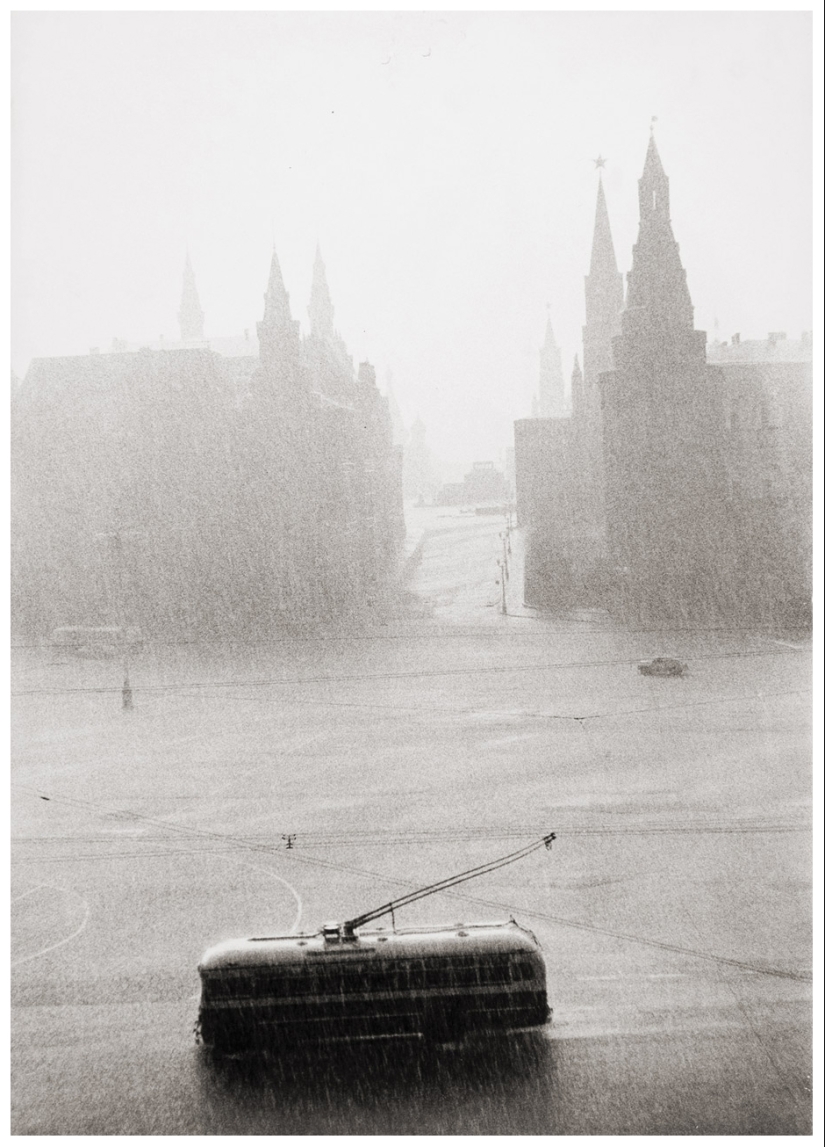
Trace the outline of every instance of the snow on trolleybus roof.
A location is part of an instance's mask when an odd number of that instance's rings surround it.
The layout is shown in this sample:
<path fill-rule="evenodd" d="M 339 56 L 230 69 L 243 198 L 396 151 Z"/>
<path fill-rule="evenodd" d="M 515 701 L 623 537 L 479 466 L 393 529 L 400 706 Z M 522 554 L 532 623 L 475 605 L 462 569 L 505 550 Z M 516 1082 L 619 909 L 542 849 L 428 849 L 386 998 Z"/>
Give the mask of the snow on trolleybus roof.
<path fill-rule="evenodd" d="M 262 1050 L 294 1050 L 299 1045 L 397 1038 L 427 1039 L 436 1042 L 459 1042 L 475 1034 L 517 1032 L 539 1028 L 549 1021 L 545 964 L 536 937 L 514 921 L 396 929 L 394 909 L 520 859 L 541 846 L 550 847 L 554 833 L 512 854 L 408 894 L 342 924 L 332 923 L 313 934 L 248 938 L 223 942 L 207 950 L 200 963 L 201 991 L 199 1030 L 203 1042 L 219 1051 Z M 371 920 L 392 914 L 393 928 L 364 928 Z"/>

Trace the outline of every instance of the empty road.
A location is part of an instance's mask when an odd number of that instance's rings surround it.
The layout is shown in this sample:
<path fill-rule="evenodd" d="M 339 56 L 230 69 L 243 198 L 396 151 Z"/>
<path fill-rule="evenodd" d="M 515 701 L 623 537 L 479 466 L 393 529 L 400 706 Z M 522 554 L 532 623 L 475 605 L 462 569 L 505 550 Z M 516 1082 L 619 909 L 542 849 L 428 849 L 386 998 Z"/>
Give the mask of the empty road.
<path fill-rule="evenodd" d="M 509 556 L 508 616 L 501 614 L 497 578 L 503 518 L 422 509 L 409 514 L 411 534 L 420 541 L 405 593 L 389 622 L 313 637 L 221 647 L 155 642 L 130 666 L 135 709 L 121 710 L 121 666 L 23 646 L 13 653 L 12 892 L 12 1130 L 18 1134 L 800 1134 L 811 1132 L 810 998 L 810 648 L 801 636 L 737 632 L 632 633 L 598 613 L 539 615 L 520 604 L 521 535 L 515 531 Z M 553 850 L 408 908 L 399 923 L 515 918 L 535 932 L 545 951 L 554 1021 L 541 1040 L 523 1047 L 384 1056 L 371 1052 L 309 1064 L 217 1063 L 195 1042 L 199 957 L 207 946 L 234 935 L 310 930 L 506 852 L 552 830 L 559 835 Z M 637 662 L 660 655 L 680 657 L 689 667 L 682 679 L 643 678 Z"/>

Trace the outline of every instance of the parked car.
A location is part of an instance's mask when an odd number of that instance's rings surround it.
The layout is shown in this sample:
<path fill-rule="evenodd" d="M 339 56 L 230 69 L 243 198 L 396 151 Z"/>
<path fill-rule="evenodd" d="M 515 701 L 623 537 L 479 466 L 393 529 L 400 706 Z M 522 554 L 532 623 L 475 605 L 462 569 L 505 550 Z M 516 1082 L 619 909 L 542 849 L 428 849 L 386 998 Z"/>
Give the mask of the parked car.
<path fill-rule="evenodd" d="M 136 626 L 121 627 L 117 626 L 96 627 L 82 626 L 64 626 L 56 629 L 52 634 L 51 643 L 54 647 L 63 649 L 75 656 L 83 658 L 102 659 L 113 658 L 124 651 L 139 652 L 143 647 L 143 638 L 140 628 Z"/>
<path fill-rule="evenodd" d="M 657 657 L 650 662 L 639 664 L 638 668 L 640 673 L 647 676 L 662 676 L 667 677 L 683 675 L 686 671 L 687 665 L 675 658 Z"/>

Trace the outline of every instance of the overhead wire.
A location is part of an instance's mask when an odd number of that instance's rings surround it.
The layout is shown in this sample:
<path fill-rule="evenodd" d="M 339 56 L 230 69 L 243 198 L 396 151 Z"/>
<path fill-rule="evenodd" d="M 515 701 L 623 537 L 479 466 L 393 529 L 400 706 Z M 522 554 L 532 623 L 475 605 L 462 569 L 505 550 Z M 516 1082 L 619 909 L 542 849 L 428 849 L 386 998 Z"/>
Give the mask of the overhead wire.
<path fill-rule="evenodd" d="M 769 967 L 657 940 L 549 914 L 529 907 L 519 907 L 451 891 L 447 888 L 439 894 L 512 912 L 516 911 L 525 916 L 642 945 L 737 967 L 750 972 L 806 982 L 812 980 L 810 974 Z M 188 836 L 230 842 L 244 849 L 288 858 L 293 862 L 414 888 L 409 881 L 300 853 L 296 850 L 256 844 L 244 838 L 187 826 L 177 825 L 128 810 L 128 817 Z M 94 802 L 52 794 L 46 799 L 77 806 L 99 813 L 107 811 Z M 13 786 L 40 798 L 43 794 L 26 786 L 17 785 Z"/>
<path fill-rule="evenodd" d="M 501 841 L 521 839 L 535 833 L 536 829 L 503 832 L 492 829 L 480 829 L 475 831 L 387 833 L 383 835 L 333 834 L 297 831 L 289 834 L 293 840 L 290 850 L 305 846 L 372 847 L 427 845 L 439 843 L 475 843 L 481 841 Z M 811 823 L 732 824 L 702 824 L 688 825 L 561 828 L 566 838 L 604 836 L 684 836 L 707 835 L 774 835 L 812 831 Z M 56 836 L 16 837 L 11 839 L 12 846 L 73 845 L 118 845 L 118 841 L 110 836 Z M 150 843 L 167 839 L 165 835 L 145 835 L 133 843 Z M 249 844 L 267 844 L 267 840 L 245 835 L 240 839 Z M 102 857 L 100 853 L 92 854 L 100 860 L 113 855 L 127 855 L 108 851 Z M 52 856 L 41 858 L 50 862 L 55 859 L 73 859 L 73 853 L 60 858 Z M 276 846 L 274 851 L 282 851 L 287 846 Z"/>

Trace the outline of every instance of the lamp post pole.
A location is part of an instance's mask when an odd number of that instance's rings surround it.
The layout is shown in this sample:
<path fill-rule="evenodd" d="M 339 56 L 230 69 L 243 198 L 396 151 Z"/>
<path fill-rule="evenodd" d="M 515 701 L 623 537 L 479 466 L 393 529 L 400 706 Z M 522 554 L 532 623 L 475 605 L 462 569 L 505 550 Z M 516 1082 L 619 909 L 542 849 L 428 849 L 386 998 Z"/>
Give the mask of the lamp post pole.
<path fill-rule="evenodd" d="M 127 711 L 133 710 L 133 696 L 129 678 L 129 647 L 127 637 L 124 580 L 124 556 L 123 541 L 120 533 L 116 531 L 113 537 L 113 547 L 116 555 L 119 597 L 119 608 L 124 677 L 122 689 L 122 710 Z"/>
<path fill-rule="evenodd" d="M 124 564 L 125 560 L 122 533 L 119 529 L 112 533 L 99 535 L 107 540 L 116 564 L 117 594 L 118 599 L 117 606 L 120 625 L 120 638 L 123 662 L 124 677 L 121 693 L 123 711 L 131 711 L 133 707 L 133 695 L 129 675 L 129 645 L 126 620 L 126 609 L 124 579 Z M 137 531 L 126 531 L 133 534 Z"/>

